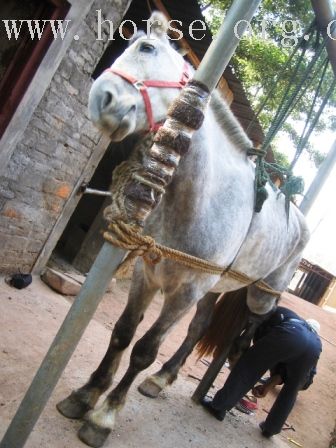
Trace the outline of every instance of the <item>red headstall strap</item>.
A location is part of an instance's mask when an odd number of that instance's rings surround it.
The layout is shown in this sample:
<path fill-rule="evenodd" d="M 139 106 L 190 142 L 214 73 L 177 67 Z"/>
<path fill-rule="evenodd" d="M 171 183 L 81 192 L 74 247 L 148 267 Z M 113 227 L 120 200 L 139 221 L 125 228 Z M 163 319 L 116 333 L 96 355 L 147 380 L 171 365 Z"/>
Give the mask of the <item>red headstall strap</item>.
<path fill-rule="evenodd" d="M 186 85 L 189 80 L 189 71 L 187 61 L 184 64 L 182 75 L 179 81 L 148 80 L 139 80 L 123 71 L 119 69 L 115 68 L 109 68 L 104 71 L 107 72 L 111 72 L 119 76 L 127 81 L 135 87 L 142 95 L 144 101 L 147 117 L 149 124 L 149 132 L 156 132 L 162 125 L 162 123 L 155 123 L 150 99 L 147 88 L 150 87 L 177 88 L 182 88 Z"/>

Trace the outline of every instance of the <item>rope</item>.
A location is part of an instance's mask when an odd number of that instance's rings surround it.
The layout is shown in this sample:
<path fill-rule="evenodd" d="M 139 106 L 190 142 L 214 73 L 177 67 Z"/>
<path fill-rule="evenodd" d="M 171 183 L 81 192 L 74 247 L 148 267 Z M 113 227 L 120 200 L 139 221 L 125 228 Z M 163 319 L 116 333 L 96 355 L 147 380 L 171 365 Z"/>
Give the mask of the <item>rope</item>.
<path fill-rule="evenodd" d="M 311 122 L 307 131 L 306 130 L 309 123 L 312 117 L 314 111 L 312 108 L 310 115 L 307 119 L 305 130 L 303 132 L 294 158 L 291 164 L 291 168 L 294 167 L 300 155 L 306 146 L 323 112 L 325 107 L 330 99 L 330 98 L 334 92 L 336 84 L 336 80 L 335 77 L 327 92 L 319 108 Z M 312 105 L 315 106 L 315 104 Z"/>
<path fill-rule="evenodd" d="M 280 73 L 276 76 L 274 78 L 272 82 L 272 86 L 265 98 L 259 107 L 253 119 L 248 126 L 246 131 L 248 135 L 251 128 L 256 122 L 257 119 L 261 113 L 264 109 L 267 103 L 272 96 L 274 92 L 278 87 L 278 83 L 279 81 L 287 71 L 291 64 L 292 60 L 300 48 L 304 48 L 307 44 L 305 37 L 307 35 L 311 35 L 311 33 L 316 27 L 316 21 L 314 20 L 304 31 L 302 35 L 294 49 L 290 55 Z"/>
<path fill-rule="evenodd" d="M 195 269 L 204 273 L 215 275 L 227 275 L 236 280 L 247 285 L 253 284 L 259 289 L 280 298 L 281 292 L 275 290 L 262 280 L 253 281 L 247 275 L 231 269 L 227 270 L 223 267 L 216 264 L 168 247 L 157 243 L 153 238 L 147 235 L 142 235 L 139 226 L 129 225 L 122 221 L 114 221 L 109 224 L 108 229 L 103 235 L 105 240 L 111 244 L 130 252 L 119 267 L 117 273 L 122 275 L 127 270 L 132 260 L 138 256 L 142 256 L 145 262 L 151 265 L 157 264 L 164 258 L 171 260 L 190 268 Z"/>
<path fill-rule="evenodd" d="M 263 146 L 266 150 L 268 148 L 279 130 L 282 127 L 288 116 L 296 99 L 300 94 L 301 90 L 310 78 L 313 69 L 315 65 L 319 59 L 322 53 L 325 48 L 324 40 L 321 45 L 317 48 L 315 53 L 308 65 L 305 69 L 298 84 L 295 87 L 291 94 L 286 92 L 273 122 L 268 131 L 264 141 Z M 302 61 L 303 55 L 305 54 L 305 50 L 301 56 L 297 67 L 295 71 L 295 76 L 297 74 Z"/>
<path fill-rule="evenodd" d="M 328 57 L 324 59 L 323 65 L 323 69 L 322 74 L 319 81 L 310 109 L 307 115 L 307 119 L 303 130 L 299 141 L 297 151 L 295 156 L 295 160 L 298 156 L 298 153 L 301 153 L 303 149 L 302 145 L 306 134 L 307 129 L 311 119 L 322 87 L 326 74 L 329 64 L 329 59 Z"/>
<path fill-rule="evenodd" d="M 301 93 L 298 95 L 293 103 L 289 108 L 284 118 L 283 122 L 285 122 L 292 113 L 293 111 L 302 100 L 305 96 L 309 88 L 312 87 L 315 80 L 320 77 L 320 73 L 323 68 L 325 61 L 326 60 L 322 60 L 315 70 L 315 72 L 311 74 L 311 75 L 307 77 L 307 82 L 304 89 L 302 89 Z"/>
<path fill-rule="evenodd" d="M 265 157 L 267 153 L 267 151 L 266 150 L 262 148 L 258 148 L 252 147 L 247 150 L 247 154 L 248 156 L 252 156 Z"/>
<path fill-rule="evenodd" d="M 248 151 L 248 155 L 257 155 L 254 191 L 254 210 L 259 213 L 268 195 L 265 187 L 267 180 L 273 185 L 269 173 L 276 173 L 280 176 L 283 183 L 281 190 L 285 196 L 285 208 L 288 223 L 289 215 L 289 204 L 294 194 L 302 194 L 304 188 L 303 179 L 292 175 L 292 169 L 301 153 L 305 147 L 336 85 L 335 79 L 330 87 L 318 111 L 313 118 L 316 103 L 328 68 L 328 57 L 319 62 L 325 48 L 325 42 L 320 43 L 320 34 L 316 29 L 316 21 L 314 20 L 303 34 L 280 74 L 276 77 L 270 90 L 249 126 L 248 130 L 260 114 L 272 95 L 282 74 L 286 72 L 298 52 L 302 49 L 301 53 L 298 57 L 288 83 L 288 87 L 283 95 L 276 114 L 268 131 L 261 149 L 252 149 Z M 313 101 L 307 116 L 307 120 L 299 142 L 295 156 L 289 170 L 283 170 L 280 165 L 265 162 L 264 157 L 274 138 L 296 106 L 300 102 L 315 79 L 319 74 L 322 68 L 322 75 L 315 93 Z M 312 44 L 315 35 L 316 41 L 313 47 L 314 52 L 306 68 L 304 58 Z M 297 84 L 292 87 L 293 81 L 298 78 Z M 308 34 L 309 36 L 308 42 L 305 41 Z M 300 74 L 302 64 L 304 69 Z"/>
<path fill-rule="evenodd" d="M 257 156 L 255 172 L 254 193 L 254 211 L 258 213 L 261 211 L 263 204 L 268 197 L 268 193 L 265 186 L 267 182 L 275 189 L 277 188 L 274 184 L 271 177 L 275 173 L 281 179 L 282 185 L 280 188 L 285 197 L 285 209 L 287 220 L 289 219 L 289 210 L 290 202 L 295 194 L 303 194 L 304 188 L 304 182 L 302 177 L 293 175 L 291 171 L 276 163 L 269 163 L 264 160 L 266 153 L 266 149 L 263 147 L 259 148 L 250 148 L 247 152 L 247 156 Z"/>

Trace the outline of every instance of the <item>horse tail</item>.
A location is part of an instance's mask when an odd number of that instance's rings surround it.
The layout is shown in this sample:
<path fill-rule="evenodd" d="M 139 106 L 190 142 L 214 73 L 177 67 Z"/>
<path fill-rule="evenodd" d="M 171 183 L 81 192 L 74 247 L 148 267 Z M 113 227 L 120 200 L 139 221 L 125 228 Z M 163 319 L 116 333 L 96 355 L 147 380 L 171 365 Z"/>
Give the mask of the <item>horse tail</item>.
<path fill-rule="evenodd" d="M 205 333 L 198 343 L 196 347 L 199 359 L 204 356 L 209 356 L 213 355 L 214 358 L 218 357 L 224 350 L 228 350 L 232 344 L 233 340 L 241 334 L 247 322 L 249 311 L 246 302 L 247 292 L 247 288 L 245 287 L 238 290 L 226 293 L 220 298 L 216 304 L 211 322 Z"/>

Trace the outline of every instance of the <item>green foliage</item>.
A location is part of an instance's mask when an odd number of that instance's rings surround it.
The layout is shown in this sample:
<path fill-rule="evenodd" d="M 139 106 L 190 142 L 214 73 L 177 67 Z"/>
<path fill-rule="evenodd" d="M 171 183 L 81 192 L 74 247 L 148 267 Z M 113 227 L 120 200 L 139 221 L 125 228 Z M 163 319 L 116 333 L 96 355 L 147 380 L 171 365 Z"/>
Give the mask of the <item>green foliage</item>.
<path fill-rule="evenodd" d="M 273 150 L 274 159 L 276 164 L 281 166 L 282 167 L 287 170 L 290 168 L 290 162 L 287 156 L 276 148 L 272 148 Z"/>
<path fill-rule="evenodd" d="M 270 127 L 283 96 L 289 89 L 289 84 L 293 68 L 298 61 L 299 56 L 295 56 L 290 67 L 284 71 L 284 66 L 293 50 L 295 43 L 291 31 L 295 31 L 296 36 L 300 37 L 314 19 L 314 14 L 310 0 L 264 0 L 252 22 L 253 35 L 242 39 L 234 57 L 231 61 L 237 75 L 243 83 L 254 109 L 258 110 L 276 80 L 276 88 L 258 118 L 265 131 Z M 315 78 L 313 78 L 315 72 L 311 72 L 312 81 L 304 96 L 296 103 L 291 115 L 291 124 L 286 123 L 283 130 L 287 133 L 295 145 L 298 144 L 300 136 L 297 131 L 305 120 L 313 100 L 321 75 L 322 69 L 317 65 Z M 215 35 L 222 22 L 226 11 L 231 4 L 233 0 L 199 0 L 206 12 L 206 16 L 211 30 Z M 315 129 L 317 133 L 327 129 L 336 130 L 336 118 L 335 113 L 322 115 Z M 333 79 L 333 72 L 329 69 L 316 102 L 315 114 L 323 100 Z M 323 159 L 323 154 L 308 145 L 306 149 L 311 159 L 318 166 Z M 303 73 L 314 53 L 313 48 L 306 52 L 299 70 L 298 76 Z M 336 90 L 330 100 L 329 104 L 332 108 L 336 107 Z M 317 37 L 313 36 L 312 45 L 316 44 Z M 290 22 L 284 23 L 290 20 L 295 22 L 295 28 Z"/>

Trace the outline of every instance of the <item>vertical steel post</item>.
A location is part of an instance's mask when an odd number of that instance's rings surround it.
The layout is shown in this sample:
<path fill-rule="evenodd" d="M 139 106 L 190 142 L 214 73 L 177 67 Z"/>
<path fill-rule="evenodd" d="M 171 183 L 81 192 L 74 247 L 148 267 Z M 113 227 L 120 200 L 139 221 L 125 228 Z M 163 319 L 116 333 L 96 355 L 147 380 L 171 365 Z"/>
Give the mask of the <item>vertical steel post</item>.
<path fill-rule="evenodd" d="M 49 349 L 37 372 L 0 444 L 0 448 L 22 448 L 45 406 L 80 339 L 91 319 L 116 269 L 124 257 L 125 251 L 115 248 L 106 242 L 97 257 L 83 285 L 79 294 L 70 309 L 65 319 Z"/>
<path fill-rule="evenodd" d="M 105 243 L 89 273 L 87 278 L 79 294 L 66 317 L 27 392 L 3 439 L 0 444 L 0 448 L 22 448 L 46 404 L 56 384 L 94 313 L 103 295 L 112 276 L 123 257 L 125 252 L 115 248 Z M 234 28 L 239 20 L 247 21 L 251 19 L 261 0 L 234 0 L 216 39 L 210 46 L 199 67 L 195 74 L 194 79 L 206 85 L 211 92 L 218 82 L 227 64 L 231 58 L 239 42 L 239 38 L 235 35 Z M 241 32 L 246 28 L 248 22 L 243 22 L 239 28 Z"/>
<path fill-rule="evenodd" d="M 194 79 L 203 83 L 212 91 L 216 86 L 238 45 L 241 37 L 251 20 L 262 0 L 234 0 L 216 37 L 209 47 L 200 64 L 194 76 Z"/>
<path fill-rule="evenodd" d="M 321 165 L 313 181 L 305 195 L 299 207 L 299 208 L 304 215 L 307 215 L 318 195 L 336 163 L 336 139 L 326 158 Z"/>
<path fill-rule="evenodd" d="M 213 359 L 202 379 L 195 390 L 192 396 L 192 400 L 198 403 L 202 400 L 207 393 L 217 377 L 220 371 L 224 365 L 227 359 L 230 349 L 228 349 L 221 353 L 218 357 Z"/>

